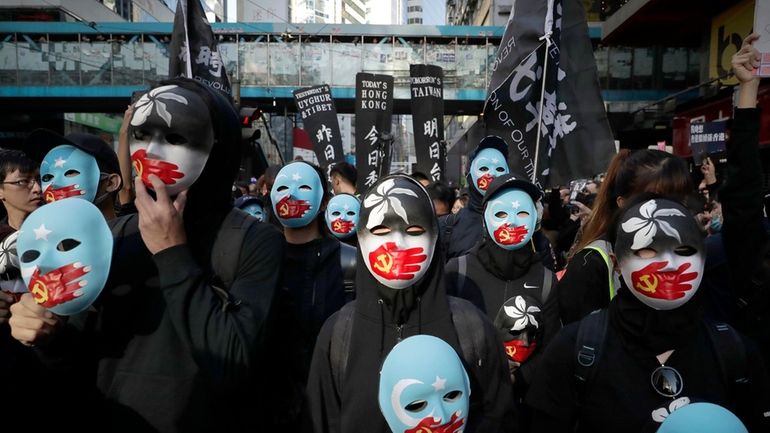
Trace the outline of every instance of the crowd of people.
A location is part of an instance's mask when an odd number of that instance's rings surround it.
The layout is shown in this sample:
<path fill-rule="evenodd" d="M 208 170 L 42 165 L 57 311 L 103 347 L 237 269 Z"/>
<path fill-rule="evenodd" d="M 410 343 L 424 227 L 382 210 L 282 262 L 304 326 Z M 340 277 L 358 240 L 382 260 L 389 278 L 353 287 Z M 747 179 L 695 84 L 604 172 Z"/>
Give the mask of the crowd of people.
<path fill-rule="evenodd" d="M 235 183 L 240 161 L 240 127 L 232 99 L 194 80 L 177 78 L 158 83 L 126 110 L 117 151 L 95 135 L 37 130 L 28 137 L 24 151 L 0 150 L 0 197 L 7 215 L 0 230 L 0 365 L 6 373 L 1 386 L 14 423 L 32 430 L 65 429 L 118 432 L 445 432 L 770 432 L 770 242 L 758 146 L 760 125 L 756 99 L 760 80 L 751 72 L 759 64 L 752 34 L 732 60 L 739 83 L 725 166 L 705 158 L 694 175 L 683 159 L 659 150 L 620 150 L 603 173 L 544 191 L 508 164 L 506 142 L 488 135 L 470 155 L 463 190 L 416 173 L 386 175 L 365 191 L 357 187 L 355 167 L 342 161 L 325 170 L 302 160 L 268 168 L 258 179 Z"/>

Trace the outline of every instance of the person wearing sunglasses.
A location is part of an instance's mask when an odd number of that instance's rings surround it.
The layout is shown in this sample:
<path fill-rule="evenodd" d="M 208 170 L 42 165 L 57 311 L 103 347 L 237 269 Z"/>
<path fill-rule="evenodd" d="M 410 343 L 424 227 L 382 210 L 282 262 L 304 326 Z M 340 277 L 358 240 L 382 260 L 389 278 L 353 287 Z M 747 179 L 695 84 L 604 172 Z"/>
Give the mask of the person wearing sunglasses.
<path fill-rule="evenodd" d="M 704 318 L 699 287 L 703 276 L 705 260 L 704 232 L 690 211 L 680 202 L 647 193 L 632 200 L 614 220 L 609 231 L 614 253 L 613 259 L 622 278 L 620 288 L 608 307 L 564 328 L 547 347 L 528 393 L 527 402 L 533 410 L 533 432 L 655 432 L 670 413 L 690 403 L 707 402 L 726 407 L 737 415 L 750 431 L 770 431 L 770 383 L 757 347 L 727 324 L 713 322 Z"/>

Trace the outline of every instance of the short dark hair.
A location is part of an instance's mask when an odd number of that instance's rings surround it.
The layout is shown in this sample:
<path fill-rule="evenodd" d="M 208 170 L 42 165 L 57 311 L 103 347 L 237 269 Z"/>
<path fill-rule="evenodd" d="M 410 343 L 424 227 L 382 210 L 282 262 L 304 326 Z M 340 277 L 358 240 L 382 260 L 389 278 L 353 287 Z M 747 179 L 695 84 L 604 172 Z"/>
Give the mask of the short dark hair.
<path fill-rule="evenodd" d="M 452 208 L 456 199 L 454 190 L 449 187 L 441 181 L 430 183 L 426 189 L 429 195 L 432 200 L 438 200 L 446 204 L 448 209 Z"/>
<path fill-rule="evenodd" d="M 335 174 L 339 175 L 349 183 L 354 186 L 356 186 L 357 174 L 357 169 L 352 165 L 344 161 L 335 163 L 331 168 L 329 175 L 331 176 Z"/>
<path fill-rule="evenodd" d="M 419 181 L 425 180 L 430 181 L 432 180 L 424 173 L 419 171 L 414 171 L 411 176 L 416 180 Z"/>
<path fill-rule="evenodd" d="M 0 181 L 5 181 L 7 175 L 16 170 L 23 174 L 33 173 L 39 169 L 39 164 L 32 160 L 23 151 L 12 149 L 0 149 Z"/>

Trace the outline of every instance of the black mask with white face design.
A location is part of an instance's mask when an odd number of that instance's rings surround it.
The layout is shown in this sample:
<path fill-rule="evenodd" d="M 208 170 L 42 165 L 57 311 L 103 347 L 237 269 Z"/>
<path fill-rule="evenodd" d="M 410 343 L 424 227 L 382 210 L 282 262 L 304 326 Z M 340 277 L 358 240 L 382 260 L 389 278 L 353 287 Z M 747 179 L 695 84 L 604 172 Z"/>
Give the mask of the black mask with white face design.
<path fill-rule="evenodd" d="M 134 105 L 134 112 L 129 124 L 128 134 L 132 161 L 137 174 L 149 188 L 153 188 L 148 177 L 153 174 L 166 184 L 169 194 L 174 195 L 191 186 L 203 171 L 214 143 L 214 132 L 211 116 L 205 101 L 194 91 L 172 84 L 154 88 L 140 98 Z"/>
<path fill-rule="evenodd" d="M 400 290 L 412 286 L 418 282 L 427 271 L 433 258 L 438 234 L 438 228 L 432 202 L 425 189 L 417 182 L 411 178 L 403 175 L 393 175 L 381 179 L 371 187 L 363 198 L 360 214 L 359 228 L 357 233 L 360 251 L 367 268 L 374 278 L 383 285 L 392 289 Z"/>
<path fill-rule="evenodd" d="M 614 249 L 624 281 L 632 294 L 644 304 L 656 310 L 670 310 L 681 306 L 692 298 L 698 289 L 704 272 L 705 256 L 704 234 L 700 229 L 697 222 L 688 209 L 678 202 L 660 198 L 655 198 L 642 201 L 624 211 L 617 228 Z"/>

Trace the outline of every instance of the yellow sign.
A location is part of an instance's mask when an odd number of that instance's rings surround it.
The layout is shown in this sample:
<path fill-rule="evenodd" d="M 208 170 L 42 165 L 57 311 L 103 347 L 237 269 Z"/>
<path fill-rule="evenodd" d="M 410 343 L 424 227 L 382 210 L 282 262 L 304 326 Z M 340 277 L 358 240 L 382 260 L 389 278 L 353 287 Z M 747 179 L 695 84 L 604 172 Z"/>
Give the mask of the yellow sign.
<path fill-rule="evenodd" d="M 712 19 L 709 58 L 709 77 L 713 79 L 724 75 L 731 70 L 731 58 L 740 48 L 744 38 L 750 34 L 753 24 L 754 6 L 755 0 L 745 0 Z M 727 84 L 737 84 L 737 80 L 732 76 L 729 80 L 723 80 Z"/>

